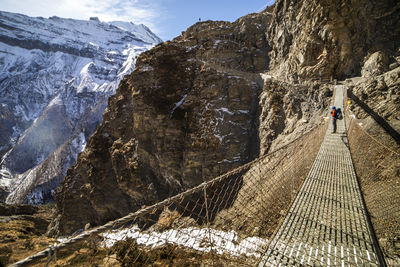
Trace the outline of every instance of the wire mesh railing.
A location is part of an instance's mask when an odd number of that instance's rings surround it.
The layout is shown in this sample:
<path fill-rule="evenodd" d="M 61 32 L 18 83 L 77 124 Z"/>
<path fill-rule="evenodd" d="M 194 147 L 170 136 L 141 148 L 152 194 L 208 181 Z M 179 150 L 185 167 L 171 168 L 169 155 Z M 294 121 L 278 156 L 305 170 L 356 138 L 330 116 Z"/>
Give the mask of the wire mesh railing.
<path fill-rule="evenodd" d="M 399 180 L 400 174 L 400 149 L 395 142 L 387 143 L 390 138 L 382 138 L 386 134 L 382 131 L 379 135 L 368 133 L 348 108 L 347 117 L 349 143 L 353 161 L 364 199 L 379 245 L 386 260 L 389 265 L 395 265 L 400 264 L 400 184 Z M 380 129 L 379 125 L 375 125 L 376 129 Z"/>
<path fill-rule="evenodd" d="M 142 265 L 153 264 L 151 248 L 177 246 L 182 250 L 189 249 L 201 252 L 201 261 L 191 263 L 195 264 L 230 265 L 255 265 L 264 252 L 267 241 L 285 214 L 308 171 L 305 166 L 311 166 L 315 156 L 305 157 L 308 151 L 313 149 L 317 151 L 320 143 L 316 142 L 322 135 L 319 129 L 313 136 L 306 145 L 298 140 L 287 146 L 278 153 L 272 153 L 240 168 L 218 181 L 214 179 L 186 197 L 182 197 L 158 209 L 154 214 L 161 214 L 151 219 L 146 218 L 146 225 L 140 225 L 140 221 L 132 221 L 131 228 L 124 229 L 122 236 L 120 231 L 111 232 L 104 236 L 106 240 L 111 241 L 109 245 L 118 240 L 132 238 L 137 241 L 131 244 L 136 248 L 141 244 L 141 250 L 135 250 L 139 254 L 133 257 L 127 253 L 121 259 L 125 264 L 130 265 L 138 263 Z M 171 253 L 164 258 L 169 262 L 173 257 Z"/>
<path fill-rule="evenodd" d="M 311 171 L 278 232 L 271 241 L 268 248 L 258 266 L 338 266 L 380 266 L 383 262 L 369 229 L 364 207 L 348 149 L 346 129 L 343 121 L 338 124 L 339 132 L 335 134 L 327 132 L 324 142 Z M 343 99 L 343 86 L 337 86 L 335 92 L 335 106 L 339 106 Z"/>
<path fill-rule="evenodd" d="M 320 125 L 280 148 L 247 164 L 180 194 L 151 206 L 142 209 L 117 220 L 87 231 L 77 236 L 53 245 L 46 250 L 13 265 L 21 266 L 51 259 L 58 265 L 68 265 L 73 261 L 70 255 L 74 253 L 77 258 L 91 250 L 106 250 L 107 254 L 103 254 L 103 265 L 111 264 L 116 261 L 123 266 L 160 265 L 179 265 L 179 263 L 214 265 L 253 265 L 257 263 L 264 252 L 268 241 L 285 215 L 295 197 L 313 162 L 324 137 L 326 125 Z M 92 253 L 93 263 L 97 253 Z"/>

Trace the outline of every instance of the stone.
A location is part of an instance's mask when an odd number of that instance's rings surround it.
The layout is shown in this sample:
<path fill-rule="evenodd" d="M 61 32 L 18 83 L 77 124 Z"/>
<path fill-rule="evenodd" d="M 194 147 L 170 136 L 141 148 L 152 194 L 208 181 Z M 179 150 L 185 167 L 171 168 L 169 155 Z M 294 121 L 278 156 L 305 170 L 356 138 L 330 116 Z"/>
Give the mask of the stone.
<path fill-rule="evenodd" d="M 364 65 L 361 71 L 361 75 L 365 77 L 374 76 L 379 75 L 387 71 L 389 68 L 388 66 L 389 60 L 388 56 L 384 53 L 380 51 L 373 53 L 367 60 L 364 64 Z"/>
<path fill-rule="evenodd" d="M 378 76 L 371 76 L 367 79 L 363 79 L 357 82 L 351 90 L 353 94 L 378 115 L 386 120 L 387 122 L 395 127 L 397 131 L 400 131 L 396 125 L 400 114 L 399 90 L 400 82 L 400 67 L 386 72 Z M 365 118 L 369 115 L 364 110 L 353 106 L 353 110 L 358 118 Z"/>

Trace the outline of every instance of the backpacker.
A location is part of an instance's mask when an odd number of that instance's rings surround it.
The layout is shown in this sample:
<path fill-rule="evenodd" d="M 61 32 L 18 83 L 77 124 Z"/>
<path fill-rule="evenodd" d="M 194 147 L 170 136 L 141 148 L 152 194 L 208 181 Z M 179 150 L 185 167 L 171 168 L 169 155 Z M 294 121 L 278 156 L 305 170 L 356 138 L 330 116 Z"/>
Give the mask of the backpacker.
<path fill-rule="evenodd" d="M 336 111 L 336 118 L 341 120 L 342 118 L 343 120 L 343 116 L 340 108 L 337 108 Z"/>

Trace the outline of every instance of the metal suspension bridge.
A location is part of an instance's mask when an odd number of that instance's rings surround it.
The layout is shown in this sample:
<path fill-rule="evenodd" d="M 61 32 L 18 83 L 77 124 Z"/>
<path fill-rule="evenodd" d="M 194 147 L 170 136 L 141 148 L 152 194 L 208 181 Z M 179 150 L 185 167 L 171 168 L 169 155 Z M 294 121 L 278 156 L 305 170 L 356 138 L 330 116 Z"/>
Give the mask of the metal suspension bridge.
<path fill-rule="evenodd" d="M 337 120 L 338 131 L 332 134 L 331 123 L 326 133 L 325 138 L 313 165 L 298 195 L 279 230 L 268 249 L 259 266 L 298 265 L 344 266 L 346 265 L 379 266 L 382 261 L 377 245 L 370 227 L 353 165 L 348 143 L 344 120 Z M 343 109 L 343 86 L 336 86 L 335 106 Z"/>
<path fill-rule="evenodd" d="M 118 240 L 131 238 L 131 250 L 136 253 L 128 264 L 151 265 L 155 262 L 149 255 L 158 248 L 172 245 L 178 248 L 189 249 L 212 256 L 200 259 L 203 265 L 298 266 L 385 266 L 385 262 L 375 237 L 356 175 L 350 152 L 345 120 L 337 120 L 338 133 L 331 133 L 331 126 L 321 125 L 283 146 L 238 168 L 175 196 L 132 213 L 124 217 L 92 229 L 53 245 L 38 253 L 10 266 L 26 266 L 47 261 L 47 265 L 57 261 L 56 255 L 63 251 L 74 251 L 77 244 L 96 236 L 99 247 L 112 247 Z M 344 86 L 338 85 L 335 89 L 335 106 L 343 108 L 344 98 Z M 398 206 L 393 214 L 400 214 Z M 399 231 L 397 224 L 394 231 Z"/>

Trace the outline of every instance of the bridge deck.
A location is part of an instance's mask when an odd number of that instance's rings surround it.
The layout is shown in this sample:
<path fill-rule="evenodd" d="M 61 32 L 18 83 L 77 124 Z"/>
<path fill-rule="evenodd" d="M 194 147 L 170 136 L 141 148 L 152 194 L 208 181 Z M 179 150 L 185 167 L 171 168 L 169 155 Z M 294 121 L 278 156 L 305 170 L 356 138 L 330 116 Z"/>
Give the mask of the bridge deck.
<path fill-rule="evenodd" d="M 337 133 L 331 133 L 333 127 L 330 122 L 325 138 L 315 161 L 299 193 L 271 244 L 262 259 L 259 266 L 299 266 L 303 265 L 322 266 L 380 266 L 381 262 L 378 257 L 377 248 L 373 240 L 361 194 L 353 166 L 348 145 L 344 120 L 337 120 Z M 336 86 L 335 105 L 343 110 L 343 86 Z"/>

